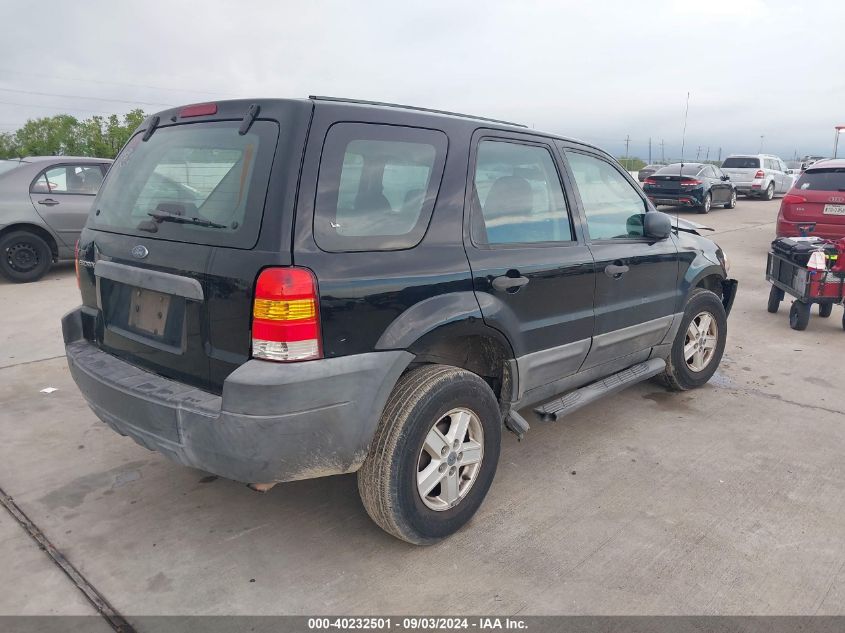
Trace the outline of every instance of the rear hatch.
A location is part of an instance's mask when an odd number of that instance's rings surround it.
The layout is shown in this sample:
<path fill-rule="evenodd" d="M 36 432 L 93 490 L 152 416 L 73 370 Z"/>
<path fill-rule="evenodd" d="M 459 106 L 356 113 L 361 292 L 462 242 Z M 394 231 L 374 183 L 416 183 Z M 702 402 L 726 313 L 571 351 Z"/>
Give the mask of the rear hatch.
<path fill-rule="evenodd" d="M 845 225 L 845 167 L 811 169 L 803 173 L 790 192 L 783 200 L 782 211 L 784 219 L 796 222 L 810 221 L 833 225 Z"/>
<path fill-rule="evenodd" d="M 262 267 L 291 264 L 290 238 L 294 193 L 310 108 L 301 102 L 274 102 L 260 106 L 268 116 L 250 119 L 248 102 L 225 102 L 200 109 L 164 112 L 157 119 L 168 123 L 137 133 L 122 150 L 104 181 L 79 244 L 80 284 L 85 310 L 97 324 L 87 334 L 101 349 L 158 374 L 219 393 L 226 375 L 249 358 L 252 295 L 255 280 Z M 272 213 L 264 210 L 273 203 Z"/>
<path fill-rule="evenodd" d="M 723 163 L 721 169 L 728 176 L 734 184 L 745 183 L 751 183 L 755 180 L 755 176 L 761 167 L 759 157 L 728 157 Z"/>

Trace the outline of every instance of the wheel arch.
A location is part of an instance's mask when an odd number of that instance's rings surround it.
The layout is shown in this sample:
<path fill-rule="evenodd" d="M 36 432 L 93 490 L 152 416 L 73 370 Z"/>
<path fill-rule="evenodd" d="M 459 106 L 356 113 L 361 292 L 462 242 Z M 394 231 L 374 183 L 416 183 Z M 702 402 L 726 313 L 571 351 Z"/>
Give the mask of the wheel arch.
<path fill-rule="evenodd" d="M 58 260 L 59 254 L 58 240 L 46 229 L 42 226 L 36 224 L 23 222 L 18 222 L 3 227 L 0 231 L 0 238 L 14 231 L 26 231 L 37 235 L 46 241 L 51 250 L 52 257 L 54 262 Z"/>

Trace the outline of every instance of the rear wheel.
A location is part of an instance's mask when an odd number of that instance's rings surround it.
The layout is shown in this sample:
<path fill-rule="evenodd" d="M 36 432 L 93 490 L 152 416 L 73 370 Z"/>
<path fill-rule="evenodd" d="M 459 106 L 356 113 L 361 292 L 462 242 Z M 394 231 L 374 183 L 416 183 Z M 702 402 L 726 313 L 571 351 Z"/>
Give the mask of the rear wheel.
<path fill-rule="evenodd" d="M 819 316 L 823 318 L 827 318 L 831 316 L 833 308 L 833 304 L 829 303 L 819 304 L 819 308 L 818 312 Z"/>
<path fill-rule="evenodd" d="M 711 206 L 712 201 L 711 194 L 707 193 L 704 198 L 702 204 L 698 207 L 697 211 L 701 214 L 706 214 L 710 212 Z"/>
<path fill-rule="evenodd" d="M 724 207 L 728 209 L 732 209 L 736 207 L 737 203 L 737 194 L 736 190 L 732 190 L 731 195 L 729 202 L 724 205 Z"/>
<path fill-rule="evenodd" d="M 13 231 L 0 238 L 0 273 L 9 280 L 16 283 L 34 282 L 44 276 L 51 266 L 52 260 L 52 253 L 49 245 L 39 236 L 28 231 Z"/>
<path fill-rule="evenodd" d="M 789 315 L 790 323 L 790 327 L 795 330 L 802 331 L 806 329 L 809 323 L 810 316 L 811 304 L 796 300 L 792 304 Z"/>
<path fill-rule="evenodd" d="M 702 386 L 712 377 L 720 363 L 725 347 L 727 331 L 727 316 L 721 300 L 715 293 L 698 287 L 692 293 L 687 303 L 681 323 L 673 344 L 662 379 L 665 385 L 676 391 L 682 391 Z"/>
<path fill-rule="evenodd" d="M 764 199 L 770 202 L 774 197 L 775 190 L 775 186 L 772 181 L 765 190 Z"/>
<path fill-rule="evenodd" d="M 387 402 L 372 443 L 370 452 L 358 473 L 358 489 L 366 511 L 381 528 L 398 538 L 414 544 L 430 544 L 452 534 L 468 522 L 481 504 L 493 480 L 499 456 L 502 422 L 498 403 L 490 387 L 477 375 L 459 368 L 441 365 L 428 365 L 409 371 L 401 377 Z"/>
<path fill-rule="evenodd" d="M 767 309 L 769 313 L 777 313 L 781 302 L 784 298 L 784 291 L 780 289 L 773 285 L 770 290 Z"/>

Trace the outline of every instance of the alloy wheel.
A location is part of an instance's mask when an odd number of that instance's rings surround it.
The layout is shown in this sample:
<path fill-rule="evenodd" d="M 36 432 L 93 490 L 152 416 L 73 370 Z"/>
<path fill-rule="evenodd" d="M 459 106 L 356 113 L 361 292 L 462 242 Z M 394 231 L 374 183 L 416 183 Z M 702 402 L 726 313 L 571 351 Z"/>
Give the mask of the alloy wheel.
<path fill-rule="evenodd" d="M 448 412 L 437 421 L 428 432 L 418 457 L 417 472 L 417 488 L 421 499 L 428 508 L 437 511 L 444 511 L 454 507 L 466 496 L 478 476 L 483 458 L 483 448 L 484 444 L 483 429 L 480 419 L 473 411 L 465 408 L 457 408 Z"/>
<path fill-rule="evenodd" d="M 692 372 L 700 372 L 707 368 L 715 354 L 719 334 L 716 319 L 708 312 L 701 312 L 690 321 L 686 334 L 683 354 L 688 367 Z"/>

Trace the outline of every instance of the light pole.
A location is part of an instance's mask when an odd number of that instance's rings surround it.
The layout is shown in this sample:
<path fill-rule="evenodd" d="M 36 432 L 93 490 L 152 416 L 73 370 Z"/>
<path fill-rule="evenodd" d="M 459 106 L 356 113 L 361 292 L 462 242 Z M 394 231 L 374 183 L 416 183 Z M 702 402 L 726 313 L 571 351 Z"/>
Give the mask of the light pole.
<path fill-rule="evenodd" d="M 835 126 L 835 138 L 834 143 L 833 158 L 837 157 L 838 142 L 841 131 L 845 129 L 845 125 Z"/>
<path fill-rule="evenodd" d="M 765 138 L 764 135 L 760 135 L 760 148 L 758 153 L 762 153 L 764 138 Z"/>

